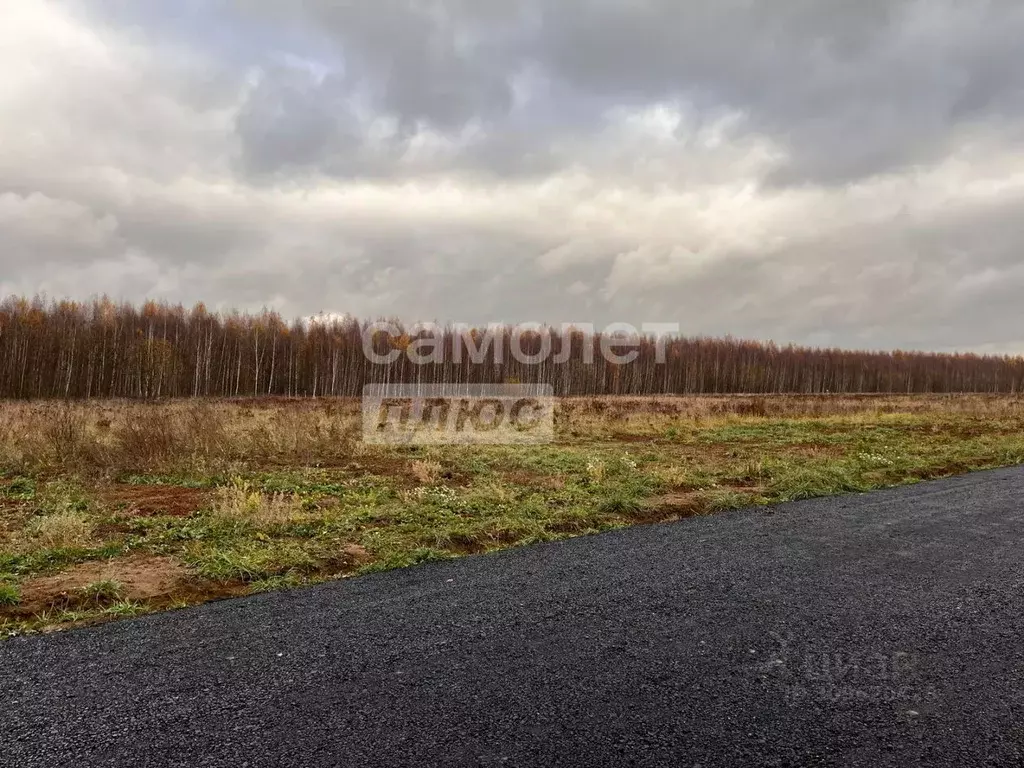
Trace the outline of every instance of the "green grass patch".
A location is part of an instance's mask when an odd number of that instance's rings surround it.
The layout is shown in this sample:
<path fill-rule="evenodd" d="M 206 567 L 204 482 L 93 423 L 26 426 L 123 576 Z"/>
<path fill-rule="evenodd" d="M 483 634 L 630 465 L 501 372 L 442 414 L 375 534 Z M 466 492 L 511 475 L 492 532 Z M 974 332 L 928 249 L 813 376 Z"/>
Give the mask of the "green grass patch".
<path fill-rule="evenodd" d="M 100 605 L 109 605 L 118 602 L 123 596 L 125 590 L 124 585 L 117 581 L 108 579 L 91 583 L 80 589 L 78 595 L 81 600 L 88 603 L 94 603 Z"/>
<path fill-rule="evenodd" d="M 0 607 L 5 606 L 9 607 L 19 605 L 21 601 L 20 592 L 16 584 L 4 581 L 0 581 Z"/>
<path fill-rule="evenodd" d="M 199 576 L 216 581 L 241 581 L 252 582 L 283 575 L 291 571 L 314 573 L 318 568 L 318 561 L 301 543 L 293 541 L 266 541 L 241 539 L 228 543 L 218 543 L 196 542 L 186 547 L 183 553 L 183 559 Z"/>
<path fill-rule="evenodd" d="M 0 498 L 15 501 L 30 501 L 36 498 L 37 484 L 33 478 L 21 476 L 16 476 L 11 479 L 0 484 Z"/>

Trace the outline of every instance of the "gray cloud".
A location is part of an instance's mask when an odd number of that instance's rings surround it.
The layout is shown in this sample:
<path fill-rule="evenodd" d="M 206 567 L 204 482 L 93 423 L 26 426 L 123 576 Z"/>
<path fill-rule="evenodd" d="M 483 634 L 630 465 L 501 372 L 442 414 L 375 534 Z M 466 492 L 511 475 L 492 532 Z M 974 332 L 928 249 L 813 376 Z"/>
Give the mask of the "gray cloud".
<path fill-rule="evenodd" d="M 1024 332 L 1014 322 L 1024 275 L 1020 262 L 1024 173 L 1022 122 L 1024 8 L 997 0 L 840 3 L 781 0 L 777 3 L 596 0 L 384 0 L 372 3 L 225 1 L 179 4 L 54 0 L 17 6 L 0 32 L 0 106 L 6 118 L 0 159 L 0 292 L 153 297 L 303 315 L 321 311 L 459 321 L 679 321 L 685 331 L 853 346 L 1024 351 Z"/>
<path fill-rule="evenodd" d="M 483 121 L 496 143 L 513 141 L 531 127 L 534 144 L 543 147 L 562 116 L 575 114 L 594 125 L 608 107 L 677 100 L 693 104 L 700 113 L 725 108 L 745 113 L 750 130 L 769 135 L 791 155 L 770 179 L 777 183 L 846 183 L 871 174 L 933 161 L 949 150 L 958 124 L 988 118 L 1011 118 L 1020 115 L 1024 57 L 1018 43 L 1024 33 L 1024 9 L 1008 1 L 891 0 L 858 3 L 787 0 L 769 4 L 732 0 L 713 3 L 599 0 L 483 2 L 341 4 L 325 1 L 304 3 L 291 20 L 327 35 L 344 59 L 348 80 L 367 89 L 376 108 L 410 130 L 421 120 L 442 131 L 456 132 L 470 121 Z M 529 67 L 561 96 L 556 103 L 540 98 L 513 115 L 514 78 Z M 470 150 L 461 158 L 470 169 L 489 153 Z"/>

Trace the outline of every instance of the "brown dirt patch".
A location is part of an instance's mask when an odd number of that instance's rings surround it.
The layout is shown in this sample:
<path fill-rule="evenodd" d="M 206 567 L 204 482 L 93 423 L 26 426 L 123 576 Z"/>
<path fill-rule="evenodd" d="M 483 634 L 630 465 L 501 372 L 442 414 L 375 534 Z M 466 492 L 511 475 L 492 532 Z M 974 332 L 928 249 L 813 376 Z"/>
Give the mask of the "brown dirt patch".
<path fill-rule="evenodd" d="M 0 543 L 11 536 L 22 528 L 30 516 L 28 511 L 22 506 L 18 505 L 4 506 L 0 502 Z"/>
<path fill-rule="evenodd" d="M 356 459 L 345 462 L 343 468 L 347 471 L 359 475 L 375 475 L 388 477 L 411 484 L 416 483 L 410 468 L 411 460 L 403 457 L 364 455 Z"/>
<path fill-rule="evenodd" d="M 613 432 L 607 438 L 612 441 L 631 444 L 646 443 L 653 443 L 658 442 L 659 438 L 664 441 L 663 437 L 658 435 L 652 434 L 628 433 L 624 432 Z"/>
<path fill-rule="evenodd" d="M 373 557 L 366 548 L 357 544 L 351 543 L 345 545 L 342 549 L 346 562 L 356 565 L 361 565 L 372 561 Z"/>
<path fill-rule="evenodd" d="M 753 494 L 759 494 L 764 492 L 765 488 L 761 480 L 753 477 L 744 477 L 722 480 L 722 484 L 729 488 L 740 491 Z"/>
<path fill-rule="evenodd" d="M 0 480 L 0 513 L 9 511 L 22 509 L 28 505 L 31 501 L 21 498 L 13 498 L 8 495 L 11 483 L 7 481 Z"/>
<path fill-rule="evenodd" d="M 125 523 L 103 523 L 96 526 L 93 530 L 93 535 L 101 541 L 108 541 L 127 534 L 132 531 L 132 525 Z"/>
<path fill-rule="evenodd" d="M 408 457 L 364 455 L 340 465 L 345 471 L 359 476 L 369 475 L 388 478 L 399 485 L 410 487 L 421 485 L 421 480 L 417 478 L 412 466 L 417 457 L 413 456 Z M 437 476 L 436 482 L 451 486 L 467 486 L 473 481 L 468 474 L 445 465 Z"/>
<path fill-rule="evenodd" d="M 73 605 L 78 601 L 80 591 L 85 587 L 96 582 L 109 580 L 119 582 L 123 587 L 122 597 L 131 600 L 148 600 L 173 594 L 188 575 L 185 566 L 175 558 L 144 555 L 139 555 L 102 561 L 89 562 L 77 565 L 57 575 L 33 578 L 23 582 L 20 586 L 22 600 L 20 608 L 27 611 L 41 610 L 47 607 Z"/>
<path fill-rule="evenodd" d="M 137 517 L 166 516 L 186 517 L 208 506 L 211 500 L 212 491 L 205 489 L 198 489 L 175 486 L 129 486 L 125 485 L 107 489 L 98 494 L 100 499 L 108 505 L 118 509 L 123 514 Z"/>
<path fill-rule="evenodd" d="M 639 516 L 642 520 L 656 521 L 692 517 L 700 514 L 705 508 L 699 493 L 687 491 L 676 491 L 649 499 L 644 503 Z"/>

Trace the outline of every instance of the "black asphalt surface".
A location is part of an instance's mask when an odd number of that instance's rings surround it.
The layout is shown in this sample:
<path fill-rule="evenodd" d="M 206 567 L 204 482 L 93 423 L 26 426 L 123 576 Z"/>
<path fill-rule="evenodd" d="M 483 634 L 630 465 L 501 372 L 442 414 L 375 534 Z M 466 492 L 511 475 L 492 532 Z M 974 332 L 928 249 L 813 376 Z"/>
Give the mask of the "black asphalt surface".
<path fill-rule="evenodd" d="M 811 501 L 652 526 L 217 604 L 95 628 L 0 642 L 0 763 L 4 766 L 388 766 L 392 765 L 625 766 L 859 765 L 1024 766 L 1024 470 L 1016 467 L 871 494 Z"/>

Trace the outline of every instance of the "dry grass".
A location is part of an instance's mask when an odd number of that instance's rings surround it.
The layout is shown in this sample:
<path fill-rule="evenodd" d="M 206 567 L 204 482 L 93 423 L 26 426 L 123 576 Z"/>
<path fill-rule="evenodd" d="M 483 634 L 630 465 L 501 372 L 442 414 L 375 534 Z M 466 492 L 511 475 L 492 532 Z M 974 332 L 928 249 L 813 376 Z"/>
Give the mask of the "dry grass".
<path fill-rule="evenodd" d="M 57 465 L 85 472 L 133 469 L 150 471 L 160 469 L 226 469 L 236 462 L 256 461 L 286 464 L 310 464 L 342 461 L 358 453 L 356 442 L 359 435 L 359 401 L 271 401 L 262 405 L 239 401 L 169 401 L 150 403 L 129 401 L 0 403 L 0 464 L 26 470 Z"/>
<path fill-rule="evenodd" d="M 83 513 L 72 511 L 64 511 L 32 518 L 28 523 L 20 536 L 16 538 L 16 546 L 22 551 L 35 551 L 51 549 L 83 548 L 91 544 L 93 527 L 89 519 Z"/>
<path fill-rule="evenodd" d="M 237 464 L 338 466 L 365 453 L 359 441 L 361 424 L 358 399 L 317 400 L 207 400 L 146 403 L 133 401 L 0 403 L 0 465 L 23 470 L 58 467 L 80 472 L 202 470 L 230 472 Z M 559 439 L 566 441 L 623 434 L 635 437 L 747 419 L 825 418 L 838 417 L 872 420 L 887 415 L 962 417 L 983 419 L 1019 417 L 1024 406 L 1017 396 L 951 395 L 921 396 L 819 396 L 783 395 L 779 396 L 662 397 L 652 398 L 568 398 L 558 403 L 557 424 Z M 413 477 L 420 483 L 433 483 L 437 478 L 433 460 L 425 459 L 413 469 Z"/>
<path fill-rule="evenodd" d="M 433 460 L 417 460 L 412 463 L 410 468 L 413 476 L 419 483 L 426 485 L 434 484 L 440 476 L 443 469 L 441 463 Z"/>
<path fill-rule="evenodd" d="M 572 397 L 562 399 L 559 404 L 560 414 L 567 420 L 590 416 L 600 417 L 612 420 L 634 420 L 652 416 L 667 416 L 691 420 L 705 420 L 735 417 L 776 418 L 815 418 L 861 414 L 903 414 L 956 413 L 989 414 L 1022 413 L 1024 401 L 1017 395 L 951 394 L 927 395 L 808 395 L 788 394 L 784 395 L 751 395 L 628 397 Z"/>
<path fill-rule="evenodd" d="M 250 523 L 259 526 L 278 526 L 296 522 L 303 518 L 301 498 L 293 494 L 278 493 L 264 493 L 250 483 L 236 479 L 231 485 L 217 489 L 216 497 L 212 509 L 212 514 L 219 518 Z"/>
<path fill-rule="evenodd" d="M 0 634 L 70 626 L 224 597 L 276 589 L 365 572 L 733 508 L 881 487 L 1024 461 L 1024 397 L 972 396 L 847 396 L 571 398 L 558 403 L 554 444 L 532 446 L 435 446 L 428 448 L 363 445 L 359 400 L 212 400 L 155 402 L 0 402 L 0 587 Z M 124 595 L 105 581 L 125 584 Z"/>

